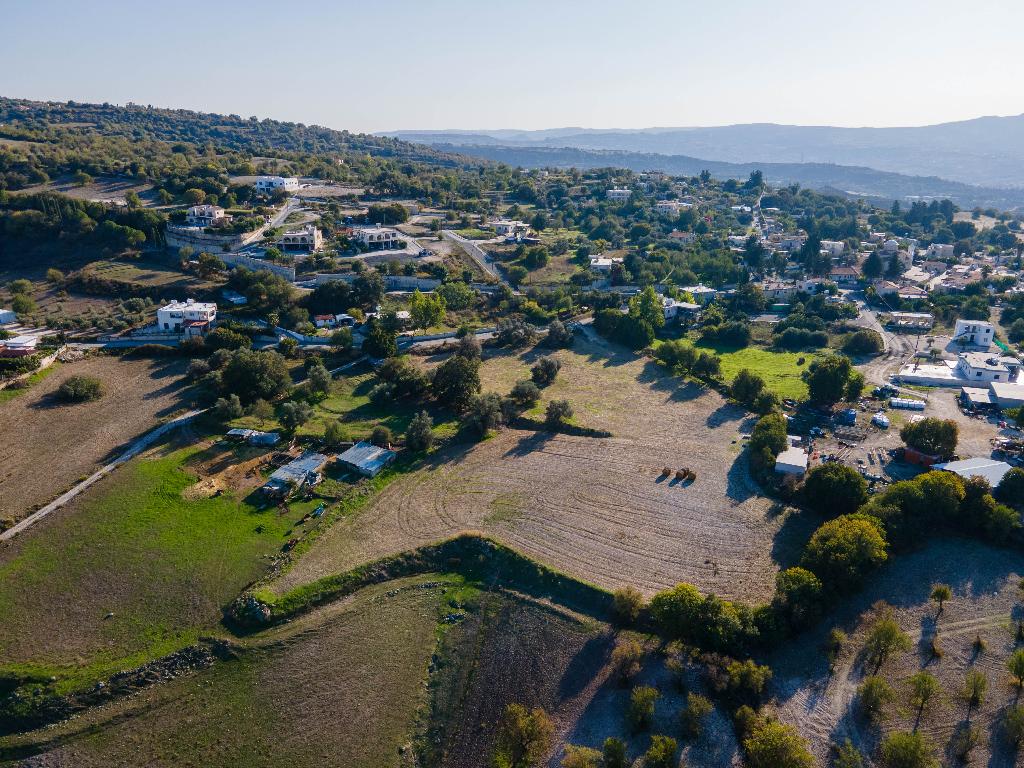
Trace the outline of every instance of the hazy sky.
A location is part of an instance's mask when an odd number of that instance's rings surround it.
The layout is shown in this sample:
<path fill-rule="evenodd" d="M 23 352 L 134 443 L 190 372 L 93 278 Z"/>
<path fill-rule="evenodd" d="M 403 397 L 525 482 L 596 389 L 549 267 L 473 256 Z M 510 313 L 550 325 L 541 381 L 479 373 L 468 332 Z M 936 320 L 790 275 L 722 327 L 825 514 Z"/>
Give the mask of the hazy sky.
<path fill-rule="evenodd" d="M 496 128 L 692 126 L 752 122 L 849 125 L 916 125 L 988 115 L 1024 113 L 1023 65 L 1019 37 L 1024 24 L 1022 0 L 623 0 L 489 0 L 304 0 L 199 2 L 0 0 L 0 94 L 37 99 L 149 104 L 283 119 L 366 132 L 403 128 Z"/>

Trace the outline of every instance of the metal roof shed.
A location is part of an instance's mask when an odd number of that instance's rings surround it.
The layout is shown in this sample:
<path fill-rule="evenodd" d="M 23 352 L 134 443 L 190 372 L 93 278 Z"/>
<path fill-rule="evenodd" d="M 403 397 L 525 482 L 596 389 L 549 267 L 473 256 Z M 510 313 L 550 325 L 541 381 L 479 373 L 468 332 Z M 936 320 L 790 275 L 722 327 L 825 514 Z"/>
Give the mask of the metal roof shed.
<path fill-rule="evenodd" d="M 347 467 L 369 477 L 374 477 L 395 459 L 398 455 L 393 451 L 365 442 L 359 442 L 338 457 L 338 461 Z"/>
<path fill-rule="evenodd" d="M 795 446 L 791 446 L 777 456 L 775 468 L 776 472 L 783 474 L 802 476 L 806 472 L 808 463 L 808 455 L 803 449 Z"/>
<path fill-rule="evenodd" d="M 1003 477 L 1012 467 L 1008 463 L 988 458 L 979 457 L 933 465 L 935 469 L 953 472 L 966 479 L 976 476 L 982 477 L 994 488 L 998 486 Z"/>

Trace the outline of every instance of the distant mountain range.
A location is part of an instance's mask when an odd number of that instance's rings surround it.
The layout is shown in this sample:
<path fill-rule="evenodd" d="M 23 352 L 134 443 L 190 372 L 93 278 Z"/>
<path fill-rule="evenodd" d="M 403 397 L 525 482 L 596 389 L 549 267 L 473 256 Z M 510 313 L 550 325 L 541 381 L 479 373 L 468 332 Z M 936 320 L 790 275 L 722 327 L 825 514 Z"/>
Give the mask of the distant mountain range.
<path fill-rule="evenodd" d="M 507 130 L 471 131 L 393 131 L 385 135 L 533 168 L 542 165 L 617 165 L 637 169 L 657 169 L 688 174 L 697 163 L 717 176 L 742 176 L 757 166 L 773 181 L 823 186 L 872 197 L 949 197 L 964 206 L 989 205 L 1011 208 L 1024 205 L 1024 115 L 1013 117 L 989 117 L 922 127 L 898 128 L 849 128 L 755 124 L 702 128 L 659 128 L 624 130 L 568 128 L 533 131 Z"/>

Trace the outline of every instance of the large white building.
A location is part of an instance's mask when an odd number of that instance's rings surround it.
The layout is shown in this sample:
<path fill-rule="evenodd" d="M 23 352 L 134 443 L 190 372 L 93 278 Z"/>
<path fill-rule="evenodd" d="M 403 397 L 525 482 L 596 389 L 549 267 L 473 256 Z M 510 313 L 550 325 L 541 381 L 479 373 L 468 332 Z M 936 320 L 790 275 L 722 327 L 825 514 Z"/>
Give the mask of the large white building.
<path fill-rule="evenodd" d="M 995 330 L 993 325 L 989 321 L 957 319 L 952 340 L 966 346 L 977 346 L 987 350 L 993 342 Z"/>
<path fill-rule="evenodd" d="M 1008 382 L 1011 377 L 1011 370 L 999 357 L 985 353 L 977 352 L 968 352 L 958 356 L 957 374 L 971 382 Z"/>
<path fill-rule="evenodd" d="M 281 189 L 289 192 L 299 190 L 299 183 L 297 178 L 293 177 L 269 176 L 260 176 L 255 180 L 254 185 L 257 192 L 269 194 Z"/>
<path fill-rule="evenodd" d="M 624 202 L 629 200 L 632 193 L 630 189 L 626 188 L 611 188 L 606 191 L 606 197 L 609 201 L 618 202 Z"/>
<path fill-rule="evenodd" d="M 283 250 L 303 250 L 311 253 L 321 250 L 323 243 L 322 233 L 315 225 L 309 224 L 301 229 L 283 232 L 279 244 Z"/>
<path fill-rule="evenodd" d="M 196 302 L 190 298 L 185 301 L 173 301 L 157 310 L 157 322 L 159 330 L 177 333 L 183 333 L 187 336 L 202 335 L 209 331 L 216 324 L 217 308 L 216 303 Z"/>
<path fill-rule="evenodd" d="M 354 239 L 369 250 L 393 250 L 401 247 L 400 240 L 400 233 L 396 230 L 378 225 L 376 226 L 359 228 L 354 231 Z"/>

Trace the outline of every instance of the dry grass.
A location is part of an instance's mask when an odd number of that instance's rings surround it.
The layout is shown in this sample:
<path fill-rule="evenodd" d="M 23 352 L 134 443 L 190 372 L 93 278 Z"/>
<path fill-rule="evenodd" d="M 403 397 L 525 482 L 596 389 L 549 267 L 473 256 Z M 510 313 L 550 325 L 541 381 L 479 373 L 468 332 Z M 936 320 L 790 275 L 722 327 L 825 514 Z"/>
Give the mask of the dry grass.
<path fill-rule="evenodd" d="M 22 518 L 33 509 L 47 502 L 93 471 L 137 436 L 185 406 L 181 378 L 186 363 L 180 361 L 126 360 L 102 355 L 59 366 L 57 370 L 29 389 L 0 404 L 0 434 L 6 436 L 0 449 L 0 517 Z M 97 401 L 74 405 L 59 405 L 52 395 L 69 375 L 86 375 L 101 379 L 106 394 Z"/>
<path fill-rule="evenodd" d="M 916 552 L 898 556 L 868 587 L 811 631 L 768 660 L 775 671 L 773 688 L 782 718 L 793 723 L 810 742 L 814 751 L 822 761 L 828 752 L 830 742 L 850 738 L 867 754 L 872 752 L 886 731 L 913 729 L 917 712 L 910 704 L 907 677 L 923 669 L 938 677 L 944 691 L 931 709 L 925 710 L 918 726 L 942 752 L 946 750 L 956 728 L 966 721 L 967 706 L 961 695 L 967 670 L 976 669 L 988 676 L 988 691 L 984 704 L 971 713 L 971 724 L 980 727 L 986 743 L 975 750 L 973 764 L 993 766 L 1015 766 L 1014 757 L 1005 747 L 997 726 L 1001 711 L 1015 700 L 1005 662 L 1016 646 L 1013 623 L 1021 617 L 1019 581 L 1024 571 L 1024 556 L 966 540 L 941 539 Z M 861 650 L 872 620 L 871 605 L 881 599 L 894 606 L 896 619 L 913 640 L 913 650 L 885 662 L 879 672 L 897 692 L 899 701 L 887 709 L 887 716 L 880 728 L 869 727 L 856 715 L 856 688 L 873 667 L 865 664 Z M 829 675 L 821 647 L 828 629 L 837 625 L 850 635 L 849 649 L 840 658 L 835 675 Z M 933 583 L 948 583 L 955 593 L 939 617 L 929 596 Z M 931 659 L 929 649 L 936 630 L 944 653 L 941 659 Z M 979 635 L 987 649 L 978 655 L 973 646 Z"/>
<path fill-rule="evenodd" d="M 544 399 L 568 398 L 581 425 L 613 432 L 612 438 L 598 439 L 511 428 L 475 446 L 457 446 L 432 458 L 427 466 L 395 481 L 358 515 L 333 527 L 274 587 L 281 592 L 360 563 L 467 530 L 484 530 L 528 555 L 579 578 L 613 589 L 630 583 L 648 594 L 684 580 L 724 596 L 760 599 L 770 596 L 778 560 L 785 560 L 789 544 L 810 532 L 808 526 L 769 516 L 769 503 L 759 495 L 741 455 L 740 432 L 751 428 L 748 417 L 717 394 L 663 375 L 657 365 L 589 339 L 579 339 L 574 350 L 557 353 L 564 365 L 555 384 L 544 391 Z M 539 352 L 495 357 L 483 366 L 484 389 L 507 392 L 518 378 L 528 378 L 528 366 Z M 695 469 L 698 478 L 691 486 L 661 476 L 663 466 Z M 537 418 L 545 401 L 529 416 Z"/>
<path fill-rule="evenodd" d="M 47 183 L 25 188 L 17 192 L 21 194 L 32 194 L 46 192 L 56 192 L 76 199 L 96 201 L 125 203 L 128 192 L 135 192 L 146 206 L 156 206 L 158 202 L 153 185 L 147 182 L 139 182 L 126 177 L 110 177 L 94 179 L 90 184 L 78 185 L 71 177 L 67 176 Z"/>

